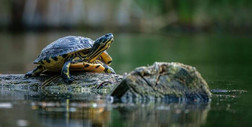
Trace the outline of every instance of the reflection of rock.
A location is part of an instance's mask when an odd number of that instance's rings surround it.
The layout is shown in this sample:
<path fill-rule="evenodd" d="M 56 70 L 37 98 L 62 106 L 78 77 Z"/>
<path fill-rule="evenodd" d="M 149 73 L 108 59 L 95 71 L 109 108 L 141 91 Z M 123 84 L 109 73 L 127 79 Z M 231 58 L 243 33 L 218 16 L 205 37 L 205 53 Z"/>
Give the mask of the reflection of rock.
<path fill-rule="evenodd" d="M 210 104 L 208 103 L 199 104 L 199 103 L 190 104 L 186 103 L 159 103 L 155 104 L 149 103 L 139 105 L 137 104 L 108 104 L 105 100 L 101 99 L 90 101 L 85 101 L 75 100 L 75 98 L 68 99 L 56 98 L 51 98 L 45 101 L 44 99 L 37 101 L 32 101 L 32 109 L 39 113 L 39 118 L 43 125 L 50 126 L 58 125 L 59 126 L 109 126 L 114 125 L 119 126 L 123 124 L 129 127 L 135 126 L 138 127 L 144 127 L 148 126 L 152 127 L 161 126 L 187 126 L 198 127 L 205 123 L 208 113 L 210 109 Z"/>
<path fill-rule="evenodd" d="M 40 115 L 40 119 L 43 121 L 43 125 L 48 126 L 105 126 L 108 122 L 110 119 L 110 112 L 106 110 L 105 109 L 105 105 L 104 100 L 95 101 L 91 102 L 85 102 L 73 101 L 69 99 L 61 100 L 56 100 L 56 101 L 51 98 L 53 100 L 44 101 L 42 100 L 38 102 L 33 102 L 32 105 L 32 109 L 37 111 Z"/>
<path fill-rule="evenodd" d="M 123 117 L 124 121 L 125 122 L 129 124 L 128 126 L 145 127 L 149 126 L 150 127 L 160 127 L 164 126 L 166 127 L 181 126 L 185 126 L 198 127 L 205 123 L 207 119 L 208 112 L 210 109 L 210 104 L 187 104 L 183 103 L 181 104 L 177 103 L 173 104 L 164 104 L 148 105 L 143 107 L 141 106 L 137 108 L 133 107 L 128 107 L 126 106 L 118 109 L 121 117 Z"/>
<path fill-rule="evenodd" d="M 163 98 L 182 98 L 186 99 L 190 101 L 201 100 L 208 100 L 211 96 L 211 92 L 210 92 L 207 84 L 198 71 L 193 67 L 179 63 L 167 63 L 155 62 L 152 66 L 146 67 L 140 67 L 128 74 L 112 93 L 111 96 L 119 98 L 123 97 L 128 98 L 128 96 L 135 96 L 139 98 L 147 97 L 149 99 L 154 97 Z"/>

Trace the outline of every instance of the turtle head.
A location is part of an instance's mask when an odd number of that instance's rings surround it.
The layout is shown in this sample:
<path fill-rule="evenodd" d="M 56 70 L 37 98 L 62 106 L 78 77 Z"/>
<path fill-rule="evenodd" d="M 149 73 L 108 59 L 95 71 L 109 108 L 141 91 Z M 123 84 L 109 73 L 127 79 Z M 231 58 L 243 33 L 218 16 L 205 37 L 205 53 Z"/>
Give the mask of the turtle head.
<path fill-rule="evenodd" d="M 94 44 L 87 56 L 86 58 L 88 62 L 94 62 L 100 54 L 104 52 L 104 51 L 110 47 L 110 45 L 113 41 L 114 40 L 113 35 L 112 33 L 108 33 L 108 34 L 102 36 L 95 40 Z"/>

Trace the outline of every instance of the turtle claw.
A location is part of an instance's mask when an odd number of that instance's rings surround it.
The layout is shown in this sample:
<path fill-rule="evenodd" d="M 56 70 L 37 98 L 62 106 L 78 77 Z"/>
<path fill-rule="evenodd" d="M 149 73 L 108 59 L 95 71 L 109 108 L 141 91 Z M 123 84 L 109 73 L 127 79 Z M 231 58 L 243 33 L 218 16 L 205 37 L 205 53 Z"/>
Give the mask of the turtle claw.
<path fill-rule="evenodd" d="M 117 74 L 116 73 L 113 69 L 114 68 L 109 67 L 109 73 L 113 74 Z"/>
<path fill-rule="evenodd" d="M 38 66 L 34 69 L 33 70 L 26 73 L 24 77 L 26 78 L 39 76 L 40 74 L 41 72 L 42 74 L 43 68 L 40 64 L 40 66 Z"/>
<path fill-rule="evenodd" d="M 73 81 L 73 79 L 71 78 L 68 78 L 64 79 L 64 82 L 67 84 L 71 84 Z"/>
<path fill-rule="evenodd" d="M 24 77 L 27 78 L 32 77 L 32 71 L 28 72 L 27 72 Z"/>

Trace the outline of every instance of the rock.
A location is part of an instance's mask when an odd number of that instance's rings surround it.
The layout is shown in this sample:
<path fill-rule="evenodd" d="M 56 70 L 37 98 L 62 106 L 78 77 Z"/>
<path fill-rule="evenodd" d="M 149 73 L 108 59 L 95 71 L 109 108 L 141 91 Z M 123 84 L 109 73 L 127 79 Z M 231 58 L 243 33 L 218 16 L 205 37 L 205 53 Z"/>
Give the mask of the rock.
<path fill-rule="evenodd" d="M 122 80 L 122 76 L 121 75 L 113 74 L 102 73 L 80 72 L 76 72 L 71 74 L 71 76 L 74 80 L 72 84 L 71 85 L 65 84 L 61 77 L 58 75 L 42 75 L 38 77 L 25 78 L 23 74 L 1 74 L 0 77 L 0 87 L 7 88 L 11 90 L 28 91 L 33 91 L 34 93 L 41 94 L 59 94 L 57 95 L 64 94 L 82 94 L 86 93 L 89 94 L 93 93 L 98 94 L 105 94 L 105 95 L 109 94 L 114 87 Z M 52 82 L 42 88 L 42 84 L 47 80 L 52 77 L 56 77 Z"/>
<path fill-rule="evenodd" d="M 38 77 L 24 78 L 24 74 L 0 74 L 0 88 L 4 89 L 5 87 L 9 90 L 27 91 L 31 94 L 35 95 L 58 96 L 62 96 L 69 95 L 77 97 L 83 97 L 84 94 L 86 98 L 87 97 L 91 97 L 91 95 L 103 95 L 103 97 L 110 95 L 116 99 L 126 101 L 131 101 L 137 99 L 144 100 L 157 99 L 165 99 L 169 101 L 179 100 L 183 99 L 191 101 L 195 101 L 202 100 L 207 101 L 211 98 L 211 93 L 205 80 L 201 76 L 199 72 L 193 67 L 179 63 L 175 63 L 156 62 L 152 66 L 135 68 L 136 69 L 125 76 L 117 74 L 96 73 L 88 72 L 71 72 L 72 76 L 74 80 L 72 84 L 65 84 L 61 77 L 57 73 L 56 76 L 58 76 L 52 82 L 47 85 L 43 87 L 41 85 L 47 80 L 51 78 L 52 80 L 55 75 L 42 75 Z M 131 99 L 133 100 L 126 100 Z"/>
<path fill-rule="evenodd" d="M 144 67 L 140 67 L 129 73 L 118 86 L 114 89 L 110 95 L 116 99 L 125 100 L 130 101 L 128 100 L 134 98 L 149 99 L 158 98 L 172 100 L 176 99 L 176 100 L 199 101 L 207 101 L 211 98 L 211 93 L 205 80 L 201 76 L 199 72 L 193 67 L 179 63 L 175 63 L 155 62 L 152 66 Z"/>

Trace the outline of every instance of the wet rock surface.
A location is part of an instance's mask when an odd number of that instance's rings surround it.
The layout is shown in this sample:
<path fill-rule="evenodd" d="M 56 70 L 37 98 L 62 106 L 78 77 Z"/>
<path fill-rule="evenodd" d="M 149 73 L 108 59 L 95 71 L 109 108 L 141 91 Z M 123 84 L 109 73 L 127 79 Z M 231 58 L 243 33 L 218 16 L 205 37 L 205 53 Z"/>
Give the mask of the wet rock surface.
<path fill-rule="evenodd" d="M 141 67 L 137 68 L 127 75 L 123 80 L 114 90 L 111 94 L 113 97 L 121 99 L 130 99 L 133 95 L 136 98 L 154 99 L 157 98 L 176 99 L 174 100 L 185 99 L 191 101 L 195 101 L 202 100 L 207 101 L 211 97 L 211 93 L 209 90 L 208 85 L 205 80 L 201 77 L 200 73 L 193 67 L 179 63 L 175 63 L 156 62 L 152 66 L 146 67 Z"/>
<path fill-rule="evenodd" d="M 24 74 L 0 74 L 0 87 L 11 89 L 9 90 L 28 91 L 36 95 L 46 94 L 49 95 L 57 94 L 58 95 L 85 95 L 86 98 L 89 95 L 109 95 L 118 100 L 133 98 L 150 99 L 156 98 L 181 99 L 186 99 L 192 101 L 194 101 L 198 99 L 203 100 L 208 100 L 211 96 L 211 92 L 210 92 L 207 84 L 198 71 L 193 67 L 179 63 L 174 63 L 156 62 L 151 66 L 145 67 L 141 67 L 137 68 L 125 76 L 117 74 L 93 73 L 87 72 L 71 73 L 74 81 L 70 86 L 64 83 L 61 77 L 55 78 L 52 82 L 47 85 L 42 87 L 42 84 L 46 81 L 56 75 L 44 75 L 37 77 L 28 78 L 24 78 Z"/>
<path fill-rule="evenodd" d="M 25 78 L 23 74 L 4 74 L 0 75 L 0 87 L 2 87 L 7 88 L 11 90 L 30 91 L 36 92 L 39 94 L 92 94 L 107 94 L 122 80 L 122 76 L 117 74 L 95 73 L 86 72 L 80 73 L 82 72 L 76 73 L 77 72 L 71 74 L 71 76 L 74 80 L 72 84 L 71 85 L 67 84 L 65 84 L 62 78 L 58 75 L 42 75 L 38 77 Z M 46 86 L 42 86 L 44 82 L 53 77 L 57 77 L 53 80 L 47 85 Z"/>

